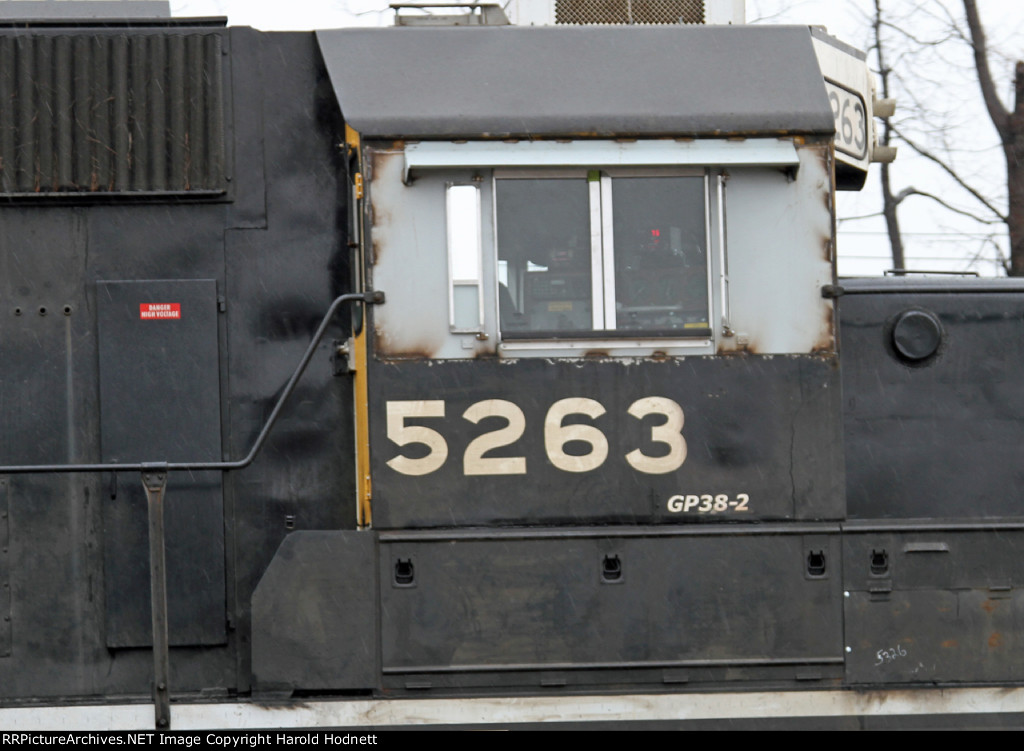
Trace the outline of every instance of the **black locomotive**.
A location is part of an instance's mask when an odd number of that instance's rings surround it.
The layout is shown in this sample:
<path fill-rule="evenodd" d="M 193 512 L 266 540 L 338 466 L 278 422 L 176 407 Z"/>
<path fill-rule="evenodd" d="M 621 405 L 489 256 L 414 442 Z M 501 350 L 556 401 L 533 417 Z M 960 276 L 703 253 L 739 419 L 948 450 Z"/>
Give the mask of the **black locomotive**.
<path fill-rule="evenodd" d="M 926 713 L 929 723 L 1015 722 L 1022 705 L 1020 451 L 1024 402 L 1016 375 L 1024 288 L 1013 282 L 835 279 L 834 189 L 862 182 L 872 142 L 871 93 L 829 74 L 821 46 L 844 51 L 820 31 L 794 27 L 406 28 L 267 34 L 210 21 L 147 20 L 10 24 L 0 29 L 0 617 L 0 725 L 11 728 L 105 727 L 390 726 L 413 724 L 645 723 L 878 726 Z"/>

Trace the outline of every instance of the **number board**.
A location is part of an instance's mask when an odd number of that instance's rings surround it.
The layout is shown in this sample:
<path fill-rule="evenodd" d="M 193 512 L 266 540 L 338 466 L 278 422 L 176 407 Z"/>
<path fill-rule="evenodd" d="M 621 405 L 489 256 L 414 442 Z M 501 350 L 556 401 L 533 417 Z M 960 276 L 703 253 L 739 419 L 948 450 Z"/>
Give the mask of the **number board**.
<path fill-rule="evenodd" d="M 374 525 L 379 528 L 524 523 L 675 523 L 721 519 L 740 520 L 841 517 L 842 478 L 836 373 L 822 358 L 786 358 L 705 358 L 659 362 L 606 362 L 526 360 L 373 363 L 370 380 L 371 450 Z"/>
<path fill-rule="evenodd" d="M 836 133 L 835 144 L 836 150 L 860 160 L 867 158 L 869 141 L 868 122 L 864 100 L 859 94 L 826 79 L 825 84 L 835 123 Z"/>

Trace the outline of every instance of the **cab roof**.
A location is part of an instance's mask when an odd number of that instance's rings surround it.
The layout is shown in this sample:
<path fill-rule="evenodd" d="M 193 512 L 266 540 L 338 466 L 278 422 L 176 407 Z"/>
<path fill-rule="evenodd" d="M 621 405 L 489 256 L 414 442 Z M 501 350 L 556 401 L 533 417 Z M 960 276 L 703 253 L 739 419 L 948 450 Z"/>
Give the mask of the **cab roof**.
<path fill-rule="evenodd" d="M 359 28 L 319 31 L 316 36 L 345 120 L 365 137 L 432 139 L 534 137 L 709 137 L 834 134 L 834 122 L 808 28 L 795 26 L 507 27 L 429 27 Z"/>

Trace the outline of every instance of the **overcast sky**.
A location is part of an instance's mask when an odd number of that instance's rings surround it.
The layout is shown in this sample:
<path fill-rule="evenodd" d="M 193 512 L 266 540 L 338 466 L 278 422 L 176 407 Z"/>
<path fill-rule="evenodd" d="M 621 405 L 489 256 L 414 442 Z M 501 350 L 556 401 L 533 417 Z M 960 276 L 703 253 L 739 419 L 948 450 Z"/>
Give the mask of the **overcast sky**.
<path fill-rule="evenodd" d="M 885 30 L 887 61 L 906 88 L 896 94 L 898 126 L 919 141 L 929 141 L 931 148 L 945 152 L 957 171 L 1005 212 L 1005 163 L 994 128 L 981 100 L 970 47 L 951 30 L 951 20 L 966 28 L 961 0 L 880 0 L 893 26 Z M 995 260 L 997 243 L 1005 255 L 1007 246 L 1005 225 L 980 223 L 952 213 L 926 198 L 910 197 L 900 207 L 900 219 L 910 269 L 974 270 L 986 276 L 999 273 Z M 856 219 L 880 211 L 877 165 L 864 192 L 839 194 L 840 274 L 876 274 L 891 266 L 884 224 L 880 218 Z M 748 21 L 825 23 L 833 34 L 866 51 L 874 41 L 869 21 L 874 11 L 874 0 L 821 1 L 747 0 Z M 989 38 L 991 67 L 1005 106 L 1013 107 L 1011 74 L 1015 60 L 1024 58 L 1024 3 L 1019 0 L 979 0 L 979 10 Z M 991 215 L 936 167 L 903 145 L 893 169 L 893 191 L 911 187 L 935 193 L 956 207 L 991 220 Z"/>
<path fill-rule="evenodd" d="M 897 116 L 903 128 L 923 138 L 940 126 L 956 167 L 999 207 L 1005 207 L 1005 170 L 996 135 L 981 102 L 966 45 L 954 38 L 914 55 L 907 37 L 891 28 L 894 66 L 912 93 L 898 96 Z M 914 197 L 903 203 L 900 216 L 910 268 L 976 270 L 985 275 L 997 274 L 995 246 L 1006 247 L 1004 226 L 974 222 L 940 207 L 927 199 Z M 170 0 L 175 16 L 226 15 L 232 25 L 246 25 L 266 30 L 298 30 L 358 25 L 391 26 L 393 14 L 384 0 Z M 873 168 L 867 188 L 860 193 L 842 193 L 838 199 L 840 275 L 879 274 L 891 266 L 887 236 L 880 218 L 859 218 L 879 212 L 877 167 Z M 868 49 L 872 39 L 869 21 L 874 0 L 747 0 L 747 21 L 754 23 L 790 23 L 826 25 L 831 33 L 861 49 Z M 979 6 L 996 54 L 992 62 L 1005 103 L 1011 105 L 1009 77 L 1014 59 L 1024 56 L 1024 3 L 1019 0 L 981 0 Z M 899 27 L 923 42 L 947 38 L 949 20 L 962 18 L 961 0 L 882 0 Z M 941 195 L 946 201 L 969 213 L 982 213 L 977 203 L 934 167 L 903 146 L 894 169 L 894 191 L 911 186 Z M 912 100 L 917 100 L 926 112 L 917 111 Z"/>

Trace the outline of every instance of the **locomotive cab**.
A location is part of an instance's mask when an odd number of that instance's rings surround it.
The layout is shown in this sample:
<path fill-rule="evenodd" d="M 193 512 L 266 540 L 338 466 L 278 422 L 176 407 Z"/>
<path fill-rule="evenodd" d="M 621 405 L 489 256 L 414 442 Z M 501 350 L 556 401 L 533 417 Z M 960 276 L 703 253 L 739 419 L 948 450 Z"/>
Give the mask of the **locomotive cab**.
<path fill-rule="evenodd" d="M 838 368 L 832 300 L 821 293 L 834 283 L 833 116 L 807 28 L 500 28 L 340 30 L 317 35 L 347 129 L 360 271 L 367 289 L 385 290 L 388 303 L 371 309 L 352 343 L 367 409 L 358 416 L 361 521 L 377 538 L 361 568 L 377 568 L 380 625 L 345 617 L 337 629 L 379 649 L 381 673 L 314 687 L 411 690 L 598 686 L 624 682 L 647 687 L 673 682 L 839 680 L 843 669 L 839 528 L 844 512 Z M 329 646 L 274 653 L 291 621 L 271 625 L 272 616 L 299 603 L 261 584 L 256 628 L 274 629 L 254 644 L 254 670 L 261 681 L 298 688 Z M 273 581 L 302 581 L 300 546 L 322 544 L 295 534 L 287 542 L 290 567 Z M 349 592 L 367 584 L 331 582 Z"/>

